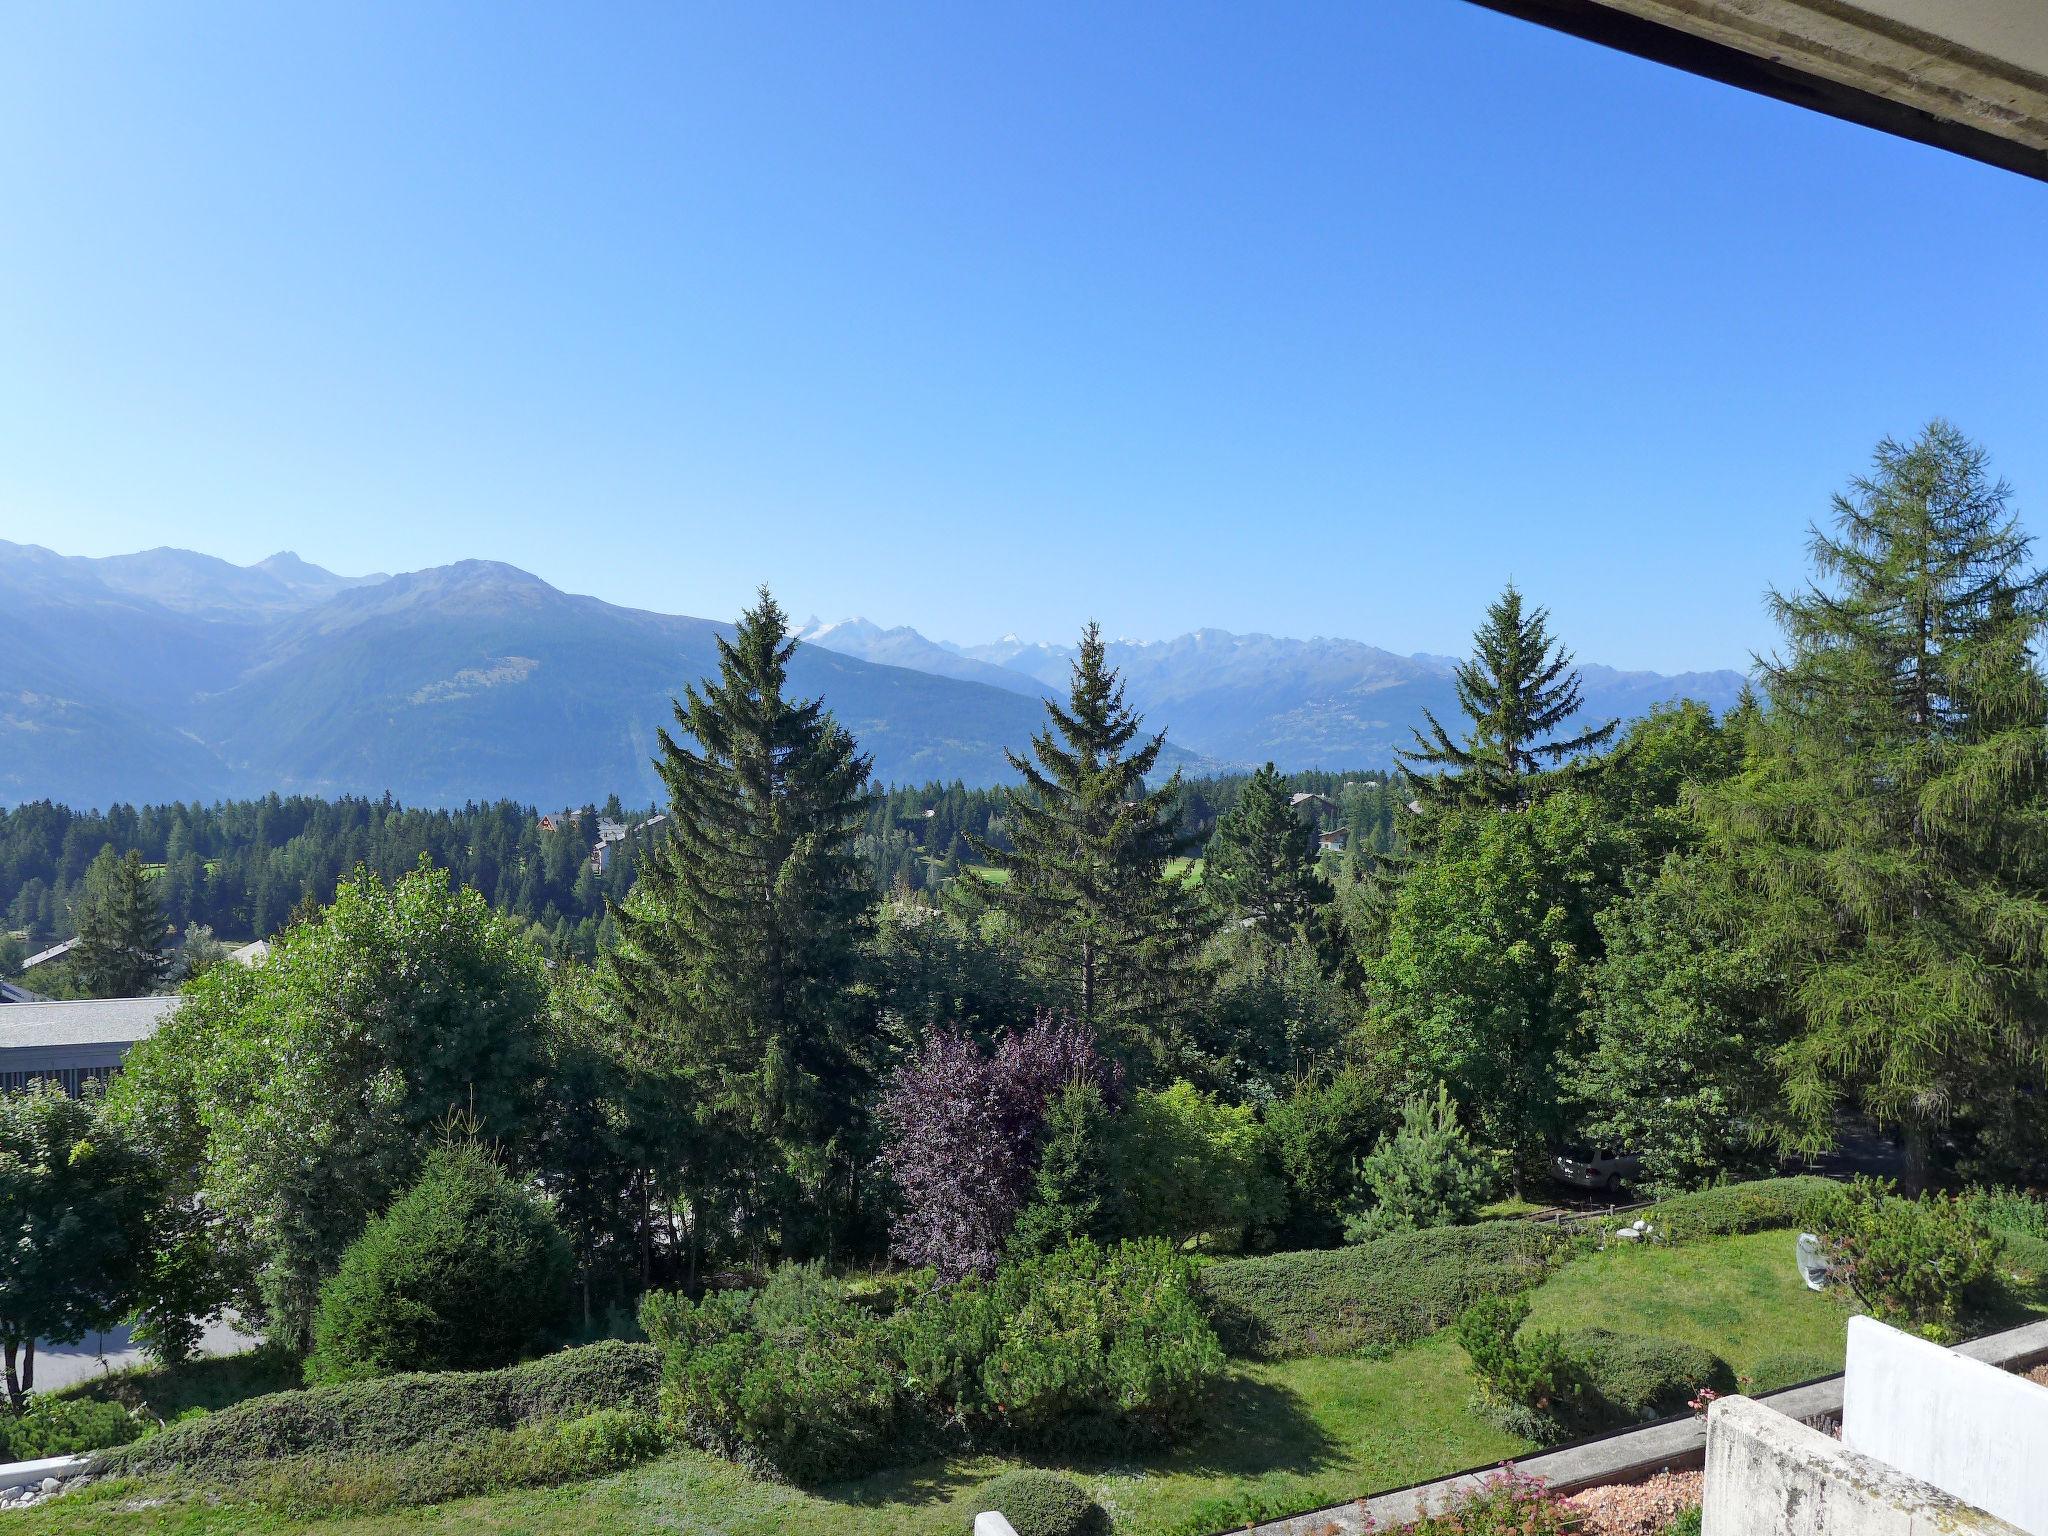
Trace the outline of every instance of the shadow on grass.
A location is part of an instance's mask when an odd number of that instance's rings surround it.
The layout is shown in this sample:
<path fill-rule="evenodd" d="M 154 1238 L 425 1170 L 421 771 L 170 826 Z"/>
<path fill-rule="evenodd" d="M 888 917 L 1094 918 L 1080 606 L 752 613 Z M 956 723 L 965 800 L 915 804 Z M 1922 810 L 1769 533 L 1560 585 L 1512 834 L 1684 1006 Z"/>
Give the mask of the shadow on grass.
<path fill-rule="evenodd" d="M 879 1472 L 865 1478 L 808 1490 L 821 1499 L 854 1506 L 927 1505 L 948 1502 L 1018 1460 L 1084 1477 L 1149 1472 L 1248 1479 L 1271 1473 L 1312 1474 L 1338 1457 L 1341 1448 L 1307 1411 L 1297 1392 L 1233 1371 L 1218 1384 L 1206 1426 L 1180 1447 L 1150 1450 L 1076 1449 L 1005 1458 L 994 1454 L 963 1454 Z"/>
<path fill-rule="evenodd" d="M 131 1410 L 143 1409 L 165 1420 L 194 1407 L 212 1412 L 254 1396 L 303 1387 L 303 1367 L 298 1356 L 288 1349 L 266 1344 L 236 1355 L 196 1359 L 169 1368 L 147 1366 L 121 1370 L 62 1390 L 62 1395 L 116 1402 Z"/>

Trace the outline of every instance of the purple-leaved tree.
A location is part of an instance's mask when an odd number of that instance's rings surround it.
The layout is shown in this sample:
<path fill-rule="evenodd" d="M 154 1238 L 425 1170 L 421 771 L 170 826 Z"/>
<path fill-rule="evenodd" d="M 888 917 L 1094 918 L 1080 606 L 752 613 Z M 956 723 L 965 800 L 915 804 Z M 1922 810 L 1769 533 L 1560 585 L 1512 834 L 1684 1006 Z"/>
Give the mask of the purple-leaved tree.
<path fill-rule="evenodd" d="M 932 1266 L 944 1282 L 993 1271 L 1032 1185 L 1047 1106 L 1062 1087 L 1078 1078 L 1093 1078 L 1113 1103 L 1120 1095 L 1121 1073 L 1102 1060 L 1085 1025 L 1046 1013 L 1022 1030 L 1007 1031 L 991 1053 L 961 1031 L 947 1029 L 932 1035 L 919 1055 L 893 1073 L 879 1106 L 885 1130 L 885 1161 L 903 1199 L 891 1235 L 893 1253 L 908 1264 Z"/>

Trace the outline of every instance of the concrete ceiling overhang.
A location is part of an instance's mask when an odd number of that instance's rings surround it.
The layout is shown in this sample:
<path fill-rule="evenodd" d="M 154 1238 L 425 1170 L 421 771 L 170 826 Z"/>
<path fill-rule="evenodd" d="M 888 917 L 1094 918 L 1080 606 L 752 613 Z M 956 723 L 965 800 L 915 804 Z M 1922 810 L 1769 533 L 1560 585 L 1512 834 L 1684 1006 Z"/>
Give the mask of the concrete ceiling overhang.
<path fill-rule="evenodd" d="M 1478 4 L 1723 82 L 1942 148 L 2037 179 L 2048 180 L 2048 0 L 1596 0 L 1472 0 Z"/>

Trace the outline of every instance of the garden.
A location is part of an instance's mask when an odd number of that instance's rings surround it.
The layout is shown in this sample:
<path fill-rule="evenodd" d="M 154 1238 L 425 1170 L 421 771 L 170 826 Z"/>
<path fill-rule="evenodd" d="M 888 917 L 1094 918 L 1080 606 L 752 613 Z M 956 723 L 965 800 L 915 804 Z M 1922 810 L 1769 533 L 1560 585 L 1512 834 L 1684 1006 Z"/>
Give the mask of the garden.
<path fill-rule="evenodd" d="M 698 1527 L 732 1533 L 964 1532 L 978 1508 L 1074 1500 L 1087 1528 L 1198 1536 L 1513 1457 L 1568 1434 L 1686 1411 L 1701 1389 L 1761 1392 L 1839 1370 L 1846 1316 L 1868 1309 L 1942 1338 L 2048 1311 L 2040 1270 L 2042 1206 L 2020 1197 L 1908 1200 L 1880 1186 L 1785 1178 L 1682 1196 L 1649 1209 L 1649 1239 L 1517 1220 L 1418 1230 L 1337 1248 L 1198 1262 L 1162 1243 L 1087 1244 L 944 1286 L 902 1271 L 837 1280 L 815 1265 L 784 1266 L 755 1288 L 648 1298 L 645 1341 L 600 1341 L 493 1370 L 377 1374 L 337 1322 L 324 1326 L 313 1386 L 202 1407 L 207 1373 L 260 1389 L 264 1362 L 212 1362 L 118 1380 L 72 1398 L 179 1420 L 107 1455 L 101 1481 L 18 1519 L 33 1532 L 626 1530 Z M 1809 1225 L 1828 1232 L 1840 1279 L 1809 1291 L 1793 1261 L 1793 1235 Z M 470 1181 L 489 1184 L 473 1160 L 450 1159 Z M 1929 1254 L 1957 1259 L 1925 1280 Z M 1057 1471 L 1073 1490 L 1027 1473 Z"/>

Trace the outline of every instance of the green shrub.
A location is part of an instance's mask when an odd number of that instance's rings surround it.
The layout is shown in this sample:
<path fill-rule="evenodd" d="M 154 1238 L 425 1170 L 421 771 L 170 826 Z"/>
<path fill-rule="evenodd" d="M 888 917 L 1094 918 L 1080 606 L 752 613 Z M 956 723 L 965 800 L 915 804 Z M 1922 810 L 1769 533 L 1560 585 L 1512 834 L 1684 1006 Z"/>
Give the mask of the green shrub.
<path fill-rule="evenodd" d="M 1374 1205 L 1345 1223 L 1346 1239 L 1356 1241 L 1403 1230 L 1469 1224 L 1495 1187 L 1495 1159 L 1474 1144 L 1458 1121 L 1456 1108 L 1446 1088 L 1440 1084 L 1435 1098 L 1419 1094 L 1404 1103 L 1401 1124 L 1363 1162 L 1360 1174 L 1373 1195 Z"/>
<path fill-rule="evenodd" d="M 1683 1413 L 1702 1387 L 1729 1394 L 1737 1388 L 1734 1372 L 1724 1360 L 1703 1348 L 1677 1341 L 1594 1328 L 1567 1332 L 1561 1337 L 1562 1346 L 1575 1365 L 1586 1392 L 1582 1413 L 1601 1424 L 1649 1420 Z"/>
<path fill-rule="evenodd" d="M 2003 1243 L 1966 1200 L 1931 1193 L 1916 1200 L 1898 1195 L 1887 1181 L 1860 1179 L 1847 1186 L 1834 1186 L 1815 1213 L 1815 1228 L 1823 1238 L 1835 1279 L 1878 1318 L 1910 1326 L 1937 1341 L 1953 1341 L 1965 1312 L 1985 1302 L 1998 1277 Z"/>
<path fill-rule="evenodd" d="M 1520 1292 L 1534 1286 L 1568 1247 L 1558 1229 L 1521 1222 L 1495 1222 L 1398 1234 L 1339 1250 L 1294 1252 L 1212 1263 L 1201 1272 L 1198 1285 L 1211 1301 L 1216 1328 L 1231 1352 L 1265 1358 L 1391 1350 L 1445 1327 L 1477 1299 Z"/>
<path fill-rule="evenodd" d="M 1190 1425 L 1223 1363 L 1221 1349 L 1195 1298 L 1191 1260 L 1155 1240 L 1103 1249 L 1087 1242 L 1004 1267 L 989 1283 L 971 1279 L 923 1295 L 887 1316 L 799 1281 L 764 1309 L 761 1296 L 715 1292 L 698 1301 L 656 1292 L 643 1301 L 642 1322 L 663 1353 L 662 1412 L 672 1432 L 759 1470 L 803 1482 L 855 1476 L 910 1458 L 947 1437 L 969 1432 L 1014 1446 L 1158 1442 Z M 801 1289 L 808 1297 L 799 1307 L 785 1304 Z"/>
<path fill-rule="evenodd" d="M 1701 1505 L 1693 1505 L 1679 1512 L 1664 1528 L 1659 1536 L 1701 1536 L 1703 1509 Z"/>
<path fill-rule="evenodd" d="M 478 1146 L 452 1145 L 433 1151 L 419 1180 L 352 1244 L 322 1291 L 307 1376 L 315 1384 L 365 1379 L 401 1371 L 477 1370 L 503 1366 L 540 1347 L 566 1317 L 572 1261 L 568 1245 L 545 1202 L 518 1185 Z"/>
<path fill-rule="evenodd" d="M 1004 1515 L 1019 1536 L 1095 1536 L 1108 1530 L 1107 1515 L 1081 1487 L 1064 1476 L 1038 1469 L 1024 1469 L 1002 1474 L 983 1486 L 976 1499 L 976 1512 L 995 1511 Z"/>
<path fill-rule="evenodd" d="M 301 1519 L 373 1514 L 520 1488 L 555 1485 L 613 1474 L 659 1451 L 662 1442 L 654 1418 L 636 1409 L 603 1409 L 587 1415 L 489 1430 L 450 1443 L 424 1444 L 390 1454 L 299 1456 L 264 1464 L 227 1482 L 238 1500 Z"/>
<path fill-rule="evenodd" d="M 771 1309 L 772 1334 L 762 1331 L 755 1314 L 756 1296 L 741 1292 L 717 1292 L 696 1301 L 670 1293 L 652 1293 L 642 1302 L 641 1323 L 663 1355 L 661 1407 L 670 1431 L 753 1468 L 801 1482 L 857 1475 L 885 1465 L 899 1445 L 898 1362 L 889 1321 L 841 1298 L 810 1297 L 802 1308 Z"/>
<path fill-rule="evenodd" d="M 71 1397 L 56 1397 L 39 1393 L 31 1396 L 21 1415 L 0 1413 L 0 1461 L 24 1461 L 116 1447 L 135 1441 L 143 1434 L 146 1422 L 118 1404 Z"/>
<path fill-rule="evenodd" d="M 1782 1228 L 1811 1229 L 1816 1211 L 1840 1186 L 1817 1176 L 1793 1176 L 1717 1187 L 1667 1199 L 1636 1215 L 1648 1220 L 1662 1238 L 1673 1243 Z"/>
<path fill-rule="evenodd" d="M 1981 1220 L 2004 1235 L 2023 1235 L 2048 1241 L 2048 1203 L 2025 1191 L 2003 1187 L 1993 1187 L 1976 1191 L 1965 1197 L 1969 1206 Z"/>
<path fill-rule="evenodd" d="M 1559 1437 L 1567 1423 L 1576 1415 L 1583 1390 L 1576 1361 L 1569 1356 L 1558 1333 L 1545 1330 L 1521 1331 L 1532 1309 L 1527 1295 L 1485 1297 L 1461 1313 L 1454 1325 L 1456 1337 L 1468 1356 L 1482 1408 L 1513 1431 L 1542 1441 Z"/>
<path fill-rule="evenodd" d="M 1119 1117 L 1112 1155 L 1118 1187 L 1116 1225 L 1127 1236 L 1163 1236 L 1177 1245 L 1192 1242 L 1238 1252 L 1285 1217 L 1285 1193 L 1267 1158 L 1265 1131 L 1251 1107 L 1226 1103 L 1182 1080 L 1158 1092 L 1141 1092 Z"/>
<path fill-rule="evenodd" d="M 224 1480 L 259 1462 L 318 1454 L 338 1458 L 397 1452 L 421 1445 L 443 1445 L 522 1425 L 573 1417 L 602 1408 L 633 1408 L 650 1415 L 656 1411 L 662 1359 L 653 1345 L 607 1341 L 498 1371 L 407 1375 L 256 1397 L 109 1453 L 102 1461 L 110 1474 L 141 1475 L 178 1471 L 203 1479 Z"/>
<path fill-rule="evenodd" d="M 1766 1356 L 1755 1363 L 1748 1374 L 1746 1389 L 1752 1393 L 1764 1393 L 1840 1374 L 1842 1369 L 1841 1362 L 1818 1354 L 1794 1351 Z"/>
<path fill-rule="evenodd" d="M 663 1441 L 658 1422 L 652 1415 L 635 1408 L 606 1408 L 559 1422 L 555 1432 L 565 1455 L 589 1476 L 605 1475 L 622 1470 L 660 1451 Z"/>
<path fill-rule="evenodd" d="M 990 1292 L 999 1329 L 981 1373 L 981 1385 L 996 1420 L 1015 1442 L 1035 1447 L 1165 1443 L 1195 1423 L 1224 1361 L 1222 1348 L 1195 1295 L 1193 1263 L 1161 1240 L 1120 1244 L 1106 1249 L 1084 1240 L 1000 1271 Z"/>

